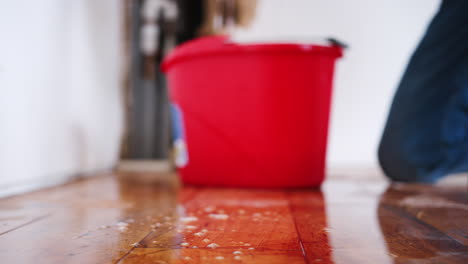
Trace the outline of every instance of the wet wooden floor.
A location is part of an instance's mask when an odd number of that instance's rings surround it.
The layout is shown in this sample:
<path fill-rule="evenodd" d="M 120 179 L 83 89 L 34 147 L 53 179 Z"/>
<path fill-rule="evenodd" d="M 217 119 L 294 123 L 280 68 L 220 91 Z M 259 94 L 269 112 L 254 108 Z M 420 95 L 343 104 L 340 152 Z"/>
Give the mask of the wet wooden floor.
<path fill-rule="evenodd" d="M 102 175 L 58 187 L 0 200 L 0 263 L 166 263 L 217 263 L 247 263 L 266 264 L 285 263 L 289 264 L 304 263 L 468 263 L 468 195 L 466 185 L 439 187 L 399 184 L 390 186 L 384 181 L 331 179 L 319 190 L 258 190 L 179 187 L 172 183 L 146 184 L 120 179 L 114 175 Z"/>

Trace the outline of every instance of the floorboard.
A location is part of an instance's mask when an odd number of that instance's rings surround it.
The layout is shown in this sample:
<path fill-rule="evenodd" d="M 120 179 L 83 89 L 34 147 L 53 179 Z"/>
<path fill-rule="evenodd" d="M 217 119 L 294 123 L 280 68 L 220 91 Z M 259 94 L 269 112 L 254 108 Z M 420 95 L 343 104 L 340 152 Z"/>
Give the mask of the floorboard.
<path fill-rule="evenodd" d="M 133 181 L 116 174 L 100 175 L 61 186 L 12 197 L 0 199 L 0 263 L 147 263 L 168 264 L 191 263 L 273 263 L 352 263 L 468 263 L 467 233 L 468 229 L 468 196 L 466 186 L 436 186 L 401 184 L 388 185 L 385 181 L 330 178 L 320 189 L 268 190 L 186 187 L 180 187 L 175 179 L 154 183 Z"/>

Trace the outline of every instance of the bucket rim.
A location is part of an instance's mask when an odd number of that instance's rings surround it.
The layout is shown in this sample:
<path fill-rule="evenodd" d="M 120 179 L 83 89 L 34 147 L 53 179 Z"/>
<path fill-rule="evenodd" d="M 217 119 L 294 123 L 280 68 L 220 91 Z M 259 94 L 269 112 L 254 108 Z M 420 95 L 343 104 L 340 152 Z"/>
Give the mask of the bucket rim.
<path fill-rule="evenodd" d="M 223 35 L 221 36 L 217 36 L 201 37 L 182 44 L 170 52 L 163 61 L 161 67 L 162 71 L 167 72 L 173 65 L 187 60 L 201 57 L 223 55 L 234 54 L 238 55 L 254 53 L 289 53 L 312 54 L 319 54 L 329 56 L 335 58 L 339 58 L 343 56 L 343 47 L 336 45 L 332 45 L 330 46 L 310 43 L 305 44 L 293 42 L 281 42 L 275 43 L 269 42 L 247 43 L 238 43 L 230 41 L 229 37 Z"/>

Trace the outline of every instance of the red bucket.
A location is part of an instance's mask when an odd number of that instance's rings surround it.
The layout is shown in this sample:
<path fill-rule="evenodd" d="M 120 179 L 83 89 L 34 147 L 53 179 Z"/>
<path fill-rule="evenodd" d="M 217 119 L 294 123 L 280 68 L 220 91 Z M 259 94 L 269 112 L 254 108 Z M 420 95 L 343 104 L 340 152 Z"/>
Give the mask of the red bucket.
<path fill-rule="evenodd" d="M 183 183 L 202 185 L 238 187 L 303 187 L 318 186 L 324 181 L 326 151 L 332 84 L 335 60 L 342 56 L 342 47 L 335 45 L 271 44 L 238 44 L 230 42 L 224 37 L 207 37 L 188 42 L 175 49 L 166 59 L 163 64 L 163 70 L 167 73 L 174 125 L 176 161 Z"/>

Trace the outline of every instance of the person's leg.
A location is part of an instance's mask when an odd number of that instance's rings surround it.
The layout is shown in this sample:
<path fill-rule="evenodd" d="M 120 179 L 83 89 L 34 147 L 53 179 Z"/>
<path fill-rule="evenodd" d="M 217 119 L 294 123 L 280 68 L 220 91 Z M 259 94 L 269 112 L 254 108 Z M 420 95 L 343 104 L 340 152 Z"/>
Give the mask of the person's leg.
<path fill-rule="evenodd" d="M 378 151 L 379 162 L 386 175 L 391 179 L 396 181 L 419 182 L 433 182 L 448 174 L 457 172 L 468 171 L 468 1 L 462 0 L 447 0 L 442 3 L 439 11 L 433 19 L 420 43 L 412 57 L 403 76 L 394 98 Z"/>

